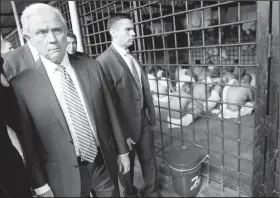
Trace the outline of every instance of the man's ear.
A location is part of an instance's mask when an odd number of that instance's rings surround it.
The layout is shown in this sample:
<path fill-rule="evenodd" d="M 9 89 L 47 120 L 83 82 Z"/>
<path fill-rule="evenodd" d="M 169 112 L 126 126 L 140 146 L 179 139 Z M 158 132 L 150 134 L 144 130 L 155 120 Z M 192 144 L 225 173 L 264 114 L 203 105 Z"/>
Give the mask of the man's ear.
<path fill-rule="evenodd" d="M 109 32 L 112 38 L 115 38 L 115 30 L 114 29 L 110 29 Z"/>

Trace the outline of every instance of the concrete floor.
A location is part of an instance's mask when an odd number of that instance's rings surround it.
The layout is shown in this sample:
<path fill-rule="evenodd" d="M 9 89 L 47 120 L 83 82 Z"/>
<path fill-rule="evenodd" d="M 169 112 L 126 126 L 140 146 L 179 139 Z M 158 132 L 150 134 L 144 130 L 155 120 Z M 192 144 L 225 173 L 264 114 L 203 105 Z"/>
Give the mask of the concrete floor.
<path fill-rule="evenodd" d="M 205 177 L 202 177 L 202 182 L 200 190 L 196 197 L 237 197 L 238 195 L 236 192 L 228 188 L 225 188 L 223 193 L 217 188 L 213 182 L 208 185 Z M 181 197 L 174 191 L 171 177 L 163 174 L 162 175 L 159 171 L 159 186 L 160 190 L 159 192 L 162 197 Z M 134 185 L 140 190 L 143 189 L 144 185 L 144 181 L 143 180 L 139 162 L 136 158 L 135 169 Z M 121 185 L 120 184 L 120 189 L 121 197 L 123 197 L 123 189 Z M 241 195 L 239 196 L 246 197 L 245 195 Z"/>
<path fill-rule="evenodd" d="M 209 119 L 205 118 L 198 118 L 194 123 L 187 127 L 172 129 L 168 128 L 168 123 L 163 121 L 158 123 L 154 128 L 154 136 L 157 155 L 161 156 L 164 151 L 165 159 L 170 149 L 175 146 L 190 145 L 194 142 L 202 147 L 197 147 L 202 156 L 206 156 L 208 151 L 208 147 L 212 149 L 212 151 L 209 150 L 210 157 L 209 162 L 214 165 L 209 165 L 209 176 L 215 180 L 209 179 L 209 185 L 207 185 L 206 177 L 203 177 L 203 184 L 200 192 L 198 196 L 238 196 L 238 193 L 235 189 L 239 187 L 241 192 L 239 196 L 248 196 L 251 191 L 252 166 L 253 146 L 246 144 L 247 143 L 253 143 L 254 123 L 254 112 L 253 114 L 242 118 L 239 125 L 237 119 L 230 119 L 223 122 L 220 120 L 214 120 L 210 118 L 218 118 L 217 115 L 208 115 Z M 170 177 L 162 183 L 164 195 L 172 192 L 172 182 Z M 161 120 L 166 120 L 168 113 L 167 111 L 161 109 Z M 208 172 L 207 163 L 204 163 L 202 167 L 202 173 L 206 175 Z M 225 187 L 222 189 L 221 182 L 230 188 Z M 246 126 L 241 126 L 242 124 L 251 125 L 250 127 Z M 157 115 L 159 118 L 159 112 L 156 108 Z M 235 156 L 241 156 L 240 160 Z M 161 159 L 158 163 L 164 163 Z M 237 123 L 228 123 L 228 121 L 233 122 Z M 205 133 L 209 130 L 210 134 Z M 237 142 L 239 138 L 241 142 Z M 225 153 L 221 153 L 222 149 Z M 240 172 L 240 177 L 237 173 Z"/>

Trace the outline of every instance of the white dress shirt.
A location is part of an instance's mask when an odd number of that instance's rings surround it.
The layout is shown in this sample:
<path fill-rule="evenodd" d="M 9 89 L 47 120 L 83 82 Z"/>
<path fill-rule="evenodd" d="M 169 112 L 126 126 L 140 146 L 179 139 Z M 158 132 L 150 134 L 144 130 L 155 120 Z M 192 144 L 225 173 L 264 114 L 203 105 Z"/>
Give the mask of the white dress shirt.
<path fill-rule="evenodd" d="M 44 65 L 53 88 L 56 96 L 62 109 L 63 113 L 65 117 L 72 137 L 77 157 L 78 156 L 82 155 L 81 154 L 77 137 L 76 138 L 76 133 L 68 110 L 65 102 L 62 90 L 61 76 L 61 72 L 60 72 L 56 70 L 58 66 L 58 65 L 52 62 L 40 55 L 41 60 L 43 64 Z M 68 56 L 68 54 L 66 53 L 60 65 L 65 66 L 66 70 L 71 77 L 79 96 L 81 100 L 82 105 L 84 109 L 88 120 L 90 124 L 90 127 L 93 132 L 97 145 L 99 145 L 97 137 L 87 111 L 84 99 L 76 76 L 73 68 L 70 63 Z M 48 191 L 50 188 L 48 184 L 47 184 L 43 186 L 34 190 L 37 195 L 40 195 Z"/>
<path fill-rule="evenodd" d="M 35 62 L 39 59 L 39 52 L 37 50 L 31 43 L 27 42 L 27 44 L 31 52 L 33 58 Z"/>
<path fill-rule="evenodd" d="M 132 66 L 130 65 L 130 61 L 128 60 L 129 58 L 127 54 L 129 51 L 122 48 L 115 43 L 113 41 L 112 44 L 115 48 L 117 51 L 122 57 L 125 61 L 129 68 L 132 74 L 133 74 Z M 139 65 L 135 59 L 134 58 L 133 56 L 132 59 L 133 57 L 133 62 L 135 66 L 137 73 L 139 77 L 141 86 L 142 86 L 141 75 L 141 69 Z"/>

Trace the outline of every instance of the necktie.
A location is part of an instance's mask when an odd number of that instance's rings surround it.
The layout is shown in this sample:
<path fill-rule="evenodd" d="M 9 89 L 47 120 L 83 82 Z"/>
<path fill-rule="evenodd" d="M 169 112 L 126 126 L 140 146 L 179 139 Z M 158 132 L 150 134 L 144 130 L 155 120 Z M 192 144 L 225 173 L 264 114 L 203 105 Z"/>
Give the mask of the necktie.
<path fill-rule="evenodd" d="M 138 73 L 136 69 L 136 67 L 134 63 L 134 61 L 132 56 L 128 51 L 127 54 L 126 54 L 128 58 L 130 66 L 131 66 L 131 70 L 132 74 L 134 77 L 139 87 L 141 88 L 141 83 Z"/>
<path fill-rule="evenodd" d="M 131 69 L 132 75 L 133 75 L 136 82 L 140 89 L 140 98 L 141 96 L 140 102 L 141 110 L 143 107 L 143 94 L 141 82 L 137 71 L 136 68 L 135 64 L 134 63 L 134 59 L 130 53 L 128 51 L 126 54 L 127 58 L 128 56 L 129 63 L 131 67 Z"/>
<path fill-rule="evenodd" d="M 81 100 L 70 76 L 67 72 L 65 67 L 63 66 L 58 66 L 57 71 L 60 71 L 61 73 L 62 90 L 67 108 L 70 114 L 70 118 L 73 124 L 73 127 L 75 131 L 76 136 L 78 140 L 80 150 L 82 159 L 91 162 L 93 162 L 97 154 L 97 148 L 93 135 L 93 131 L 91 130 L 89 122 L 86 115 L 85 110 L 82 105 Z"/>

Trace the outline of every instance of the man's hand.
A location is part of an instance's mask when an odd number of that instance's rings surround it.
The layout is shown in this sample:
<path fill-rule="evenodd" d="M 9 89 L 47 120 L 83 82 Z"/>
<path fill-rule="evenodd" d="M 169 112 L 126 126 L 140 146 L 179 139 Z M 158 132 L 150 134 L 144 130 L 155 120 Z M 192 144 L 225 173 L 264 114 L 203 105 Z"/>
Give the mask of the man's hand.
<path fill-rule="evenodd" d="M 1 72 L 0 76 L 1 80 L 1 84 L 6 87 L 9 87 L 9 84 L 7 80 Z"/>
<path fill-rule="evenodd" d="M 130 161 L 128 153 L 127 155 L 118 156 L 118 158 L 119 172 L 121 172 L 123 174 L 125 174 L 130 171 Z"/>
<path fill-rule="evenodd" d="M 132 145 L 135 145 L 135 143 L 131 138 L 130 136 L 127 140 L 126 140 L 129 147 L 130 151 L 132 150 Z"/>
<path fill-rule="evenodd" d="M 37 196 L 39 197 L 55 197 L 51 189 L 50 190 L 40 195 Z"/>

